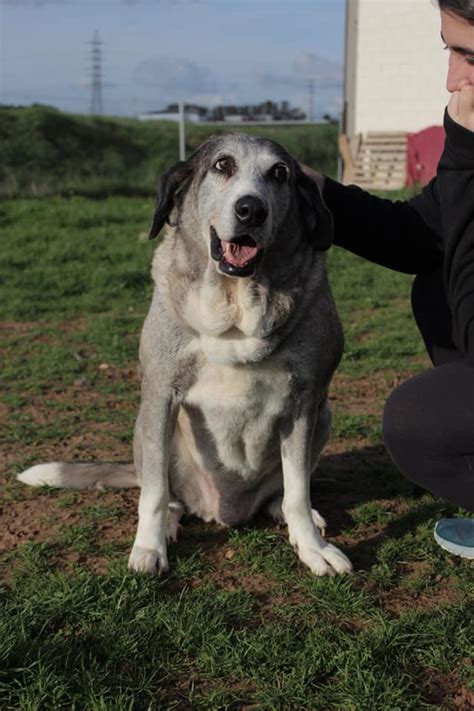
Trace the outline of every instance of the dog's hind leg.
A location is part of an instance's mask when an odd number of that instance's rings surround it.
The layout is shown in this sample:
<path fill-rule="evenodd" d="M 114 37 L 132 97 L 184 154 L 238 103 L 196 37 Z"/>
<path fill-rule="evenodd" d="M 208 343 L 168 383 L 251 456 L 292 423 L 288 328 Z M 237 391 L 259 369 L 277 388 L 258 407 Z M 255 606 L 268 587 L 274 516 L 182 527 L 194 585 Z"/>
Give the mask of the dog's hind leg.
<path fill-rule="evenodd" d="M 282 525 L 286 525 L 286 521 L 282 509 L 282 497 L 278 496 L 271 500 L 265 505 L 264 510 L 266 513 L 278 523 Z M 327 523 L 323 516 L 315 509 L 311 509 L 311 515 L 315 525 L 320 531 L 322 536 L 324 537 L 326 531 Z"/>
<path fill-rule="evenodd" d="M 183 515 L 185 511 L 184 507 L 179 501 L 175 500 L 170 500 L 168 507 L 168 514 L 167 537 L 168 542 L 172 541 L 177 542 L 178 532 L 181 526 L 180 525 L 180 520 Z"/>

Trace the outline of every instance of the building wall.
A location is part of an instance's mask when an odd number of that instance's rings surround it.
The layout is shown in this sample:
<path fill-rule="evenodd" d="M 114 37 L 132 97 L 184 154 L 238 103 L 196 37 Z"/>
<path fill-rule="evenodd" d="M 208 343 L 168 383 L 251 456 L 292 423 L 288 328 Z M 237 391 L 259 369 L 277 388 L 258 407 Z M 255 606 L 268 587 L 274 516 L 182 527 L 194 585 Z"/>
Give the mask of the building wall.
<path fill-rule="evenodd" d="M 164 120 L 176 122 L 180 121 L 181 117 L 179 113 L 163 112 L 147 112 L 149 113 L 139 114 L 138 119 L 143 121 L 158 120 Z M 201 117 L 198 114 L 190 112 L 185 112 L 185 122 L 198 123 L 201 121 Z"/>
<path fill-rule="evenodd" d="M 347 0 L 345 78 L 345 132 L 349 135 L 371 131 L 417 131 L 432 125 L 442 124 L 443 109 L 449 99 L 445 86 L 448 58 L 441 41 L 439 10 L 431 0 Z"/>

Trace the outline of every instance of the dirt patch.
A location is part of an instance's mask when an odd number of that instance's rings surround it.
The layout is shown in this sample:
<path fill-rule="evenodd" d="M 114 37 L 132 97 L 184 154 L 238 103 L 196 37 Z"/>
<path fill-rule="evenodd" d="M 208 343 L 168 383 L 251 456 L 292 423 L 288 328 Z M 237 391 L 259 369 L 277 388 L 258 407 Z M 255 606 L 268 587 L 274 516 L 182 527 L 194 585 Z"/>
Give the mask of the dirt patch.
<path fill-rule="evenodd" d="M 8 337 L 8 335 L 29 334 L 32 332 L 37 332 L 37 340 L 44 342 L 49 342 L 54 341 L 54 337 L 50 339 L 44 332 L 49 330 L 53 327 L 50 322 L 32 321 L 24 321 L 18 322 L 4 321 L 0 323 L 0 333 L 4 337 Z M 54 330 L 66 333 L 75 333 L 86 329 L 86 317 L 77 317 L 70 320 L 54 324 Z"/>
<path fill-rule="evenodd" d="M 441 584 L 437 584 L 430 592 L 420 593 L 414 593 L 410 591 L 403 585 L 392 588 L 389 592 L 376 594 L 376 598 L 381 604 L 384 610 L 397 617 L 402 613 L 410 609 L 416 612 L 435 610 L 439 610 L 460 600 L 462 596 L 456 588 L 450 585 L 449 581 L 445 581 Z"/>
<path fill-rule="evenodd" d="M 0 323 L 0 333 L 4 334 L 10 332 L 28 332 L 32 330 L 36 330 L 41 327 L 41 323 L 37 321 L 27 322 L 29 321 L 13 322 L 5 321 Z"/>
<path fill-rule="evenodd" d="M 474 691 L 461 684 L 458 676 L 455 672 L 443 673 L 427 669 L 424 674 L 423 683 L 428 692 L 428 701 L 433 704 L 442 711 L 472 711 L 474 708 Z M 465 664 L 472 667 L 472 660 L 466 659 Z"/>
<path fill-rule="evenodd" d="M 387 371 L 380 370 L 370 375 L 357 378 L 350 377 L 337 371 L 330 385 L 329 399 L 335 410 L 348 414 L 365 415 L 381 415 L 384 403 L 391 392 L 399 385 L 414 375 L 409 372 L 395 373 L 391 370 Z"/>
<path fill-rule="evenodd" d="M 90 523 L 96 539 L 100 545 L 128 539 L 133 536 L 137 520 L 138 490 L 118 490 L 103 492 L 95 490 L 78 491 L 62 490 L 50 493 L 24 486 L 19 483 L 1 478 L 0 483 L 3 494 L 0 504 L 0 516 L 2 520 L 2 526 L 0 530 L 0 552 L 6 553 L 27 542 L 57 542 L 62 531 L 69 526 L 83 526 Z M 93 521 L 84 514 L 86 507 L 100 507 L 106 515 L 107 509 L 121 512 L 116 521 L 109 521 L 105 515 L 103 520 Z"/>

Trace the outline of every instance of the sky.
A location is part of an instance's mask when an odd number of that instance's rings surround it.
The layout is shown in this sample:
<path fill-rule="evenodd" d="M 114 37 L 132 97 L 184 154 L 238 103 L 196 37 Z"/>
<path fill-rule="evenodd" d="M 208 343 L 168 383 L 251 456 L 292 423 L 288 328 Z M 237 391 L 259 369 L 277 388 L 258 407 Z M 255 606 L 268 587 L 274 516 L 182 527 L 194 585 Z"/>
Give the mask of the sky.
<path fill-rule="evenodd" d="M 313 117 L 317 119 L 326 113 L 338 116 L 342 103 L 345 0 L 0 0 L 0 103 L 18 105 L 42 103 L 77 113 L 89 113 L 91 103 L 91 42 L 97 30 L 101 41 L 104 114 L 134 116 L 143 112 L 162 109 L 176 100 L 205 105 L 260 103 L 268 99 L 279 102 L 285 100 L 308 113 L 310 104 L 309 80 L 313 83 Z"/>

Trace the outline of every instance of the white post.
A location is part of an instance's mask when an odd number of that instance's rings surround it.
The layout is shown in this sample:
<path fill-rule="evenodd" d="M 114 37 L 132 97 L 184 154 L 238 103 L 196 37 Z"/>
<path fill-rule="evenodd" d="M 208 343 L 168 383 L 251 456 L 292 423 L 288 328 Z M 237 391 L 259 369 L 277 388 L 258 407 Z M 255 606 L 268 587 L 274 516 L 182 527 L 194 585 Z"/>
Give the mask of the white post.
<path fill-rule="evenodd" d="M 179 159 L 184 162 L 185 159 L 185 119 L 184 102 L 180 101 L 179 104 Z"/>
<path fill-rule="evenodd" d="M 342 182 L 343 168 L 343 164 L 340 151 L 339 144 L 339 137 L 344 131 L 343 120 L 343 116 L 341 113 L 338 123 L 337 147 L 337 173 L 336 178 L 338 182 Z"/>

